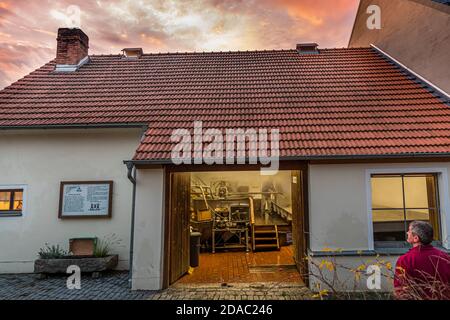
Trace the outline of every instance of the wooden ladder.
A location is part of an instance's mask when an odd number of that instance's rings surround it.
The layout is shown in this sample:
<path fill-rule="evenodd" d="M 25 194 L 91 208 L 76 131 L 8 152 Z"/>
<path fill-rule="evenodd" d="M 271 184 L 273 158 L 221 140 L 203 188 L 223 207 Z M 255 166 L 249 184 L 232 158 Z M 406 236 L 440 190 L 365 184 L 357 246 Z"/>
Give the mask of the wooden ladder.
<path fill-rule="evenodd" d="M 277 225 L 253 225 L 252 232 L 252 243 L 254 251 L 261 251 L 278 250 L 280 249 L 278 231 Z"/>

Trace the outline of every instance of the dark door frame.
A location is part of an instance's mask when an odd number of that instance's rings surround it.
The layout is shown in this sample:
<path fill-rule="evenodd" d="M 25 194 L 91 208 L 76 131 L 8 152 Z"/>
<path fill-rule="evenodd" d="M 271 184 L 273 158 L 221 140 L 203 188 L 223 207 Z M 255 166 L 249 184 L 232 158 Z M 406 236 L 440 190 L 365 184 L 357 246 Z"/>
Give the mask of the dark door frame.
<path fill-rule="evenodd" d="M 260 170 L 261 165 L 252 165 L 248 164 L 242 165 L 164 165 L 165 174 L 164 185 L 165 192 L 164 193 L 164 228 L 163 251 L 163 276 L 162 289 L 170 287 L 170 252 L 171 248 L 170 244 L 171 236 L 170 232 L 171 220 L 170 208 L 171 192 L 171 174 L 178 172 L 224 171 L 253 171 Z M 299 229 L 303 235 L 303 246 L 300 253 L 304 259 L 307 255 L 307 250 L 309 246 L 309 223 L 308 200 L 308 166 L 307 162 L 295 161 L 281 161 L 279 164 L 279 170 L 296 170 L 300 171 L 301 181 L 301 190 L 298 212 L 303 213 L 303 219 L 299 219 L 298 224 Z M 305 259 L 302 261 L 296 261 L 297 266 L 302 272 L 302 278 L 308 286 L 308 266 Z"/>

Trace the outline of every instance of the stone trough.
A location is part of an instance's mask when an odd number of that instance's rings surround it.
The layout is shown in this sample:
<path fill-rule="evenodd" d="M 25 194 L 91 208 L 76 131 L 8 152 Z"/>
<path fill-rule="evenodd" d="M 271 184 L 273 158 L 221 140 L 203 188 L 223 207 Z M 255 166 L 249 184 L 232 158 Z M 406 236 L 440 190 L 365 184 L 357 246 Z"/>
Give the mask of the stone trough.
<path fill-rule="evenodd" d="M 69 266 L 74 265 L 78 266 L 82 273 L 91 273 L 95 276 L 98 276 L 100 272 L 114 269 L 118 263 L 118 255 L 111 255 L 104 257 L 83 257 L 69 256 L 64 258 L 54 259 L 39 259 L 35 260 L 34 267 L 34 272 L 42 275 L 51 274 L 66 273 Z"/>

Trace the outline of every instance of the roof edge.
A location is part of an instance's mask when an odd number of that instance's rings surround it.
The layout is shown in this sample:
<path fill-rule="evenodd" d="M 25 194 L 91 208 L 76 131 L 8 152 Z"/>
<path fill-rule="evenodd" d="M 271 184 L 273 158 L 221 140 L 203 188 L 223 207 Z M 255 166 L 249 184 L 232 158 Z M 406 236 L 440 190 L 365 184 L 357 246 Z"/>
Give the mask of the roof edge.
<path fill-rule="evenodd" d="M 450 7 L 447 5 L 446 4 L 435 1 L 423 0 L 412 0 L 412 1 L 424 6 L 430 7 L 431 8 L 445 13 L 450 14 Z"/>
<path fill-rule="evenodd" d="M 398 67 L 407 73 L 411 76 L 412 80 L 418 80 L 422 84 L 433 94 L 438 98 L 439 98 L 446 104 L 450 105 L 450 94 L 433 83 L 420 75 L 384 51 L 375 45 L 374 44 L 370 44 L 371 47 L 379 53 Z"/>
<path fill-rule="evenodd" d="M 358 7 L 356 11 L 354 20 L 351 32 L 349 38 L 348 42 L 347 47 L 350 48 L 350 44 L 353 37 L 354 32 L 355 30 L 356 24 L 358 17 L 358 15 L 360 11 L 362 4 L 362 0 L 359 0 L 359 2 Z"/>
<path fill-rule="evenodd" d="M 38 129 L 91 129 L 114 128 L 146 128 L 150 125 L 147 123 L 115 123 L 99 124 L 78 124 L 56 125 L 32 125 L 10 126 L 0 126 L 0 131 L 5 130 L 17 130 Z"/>
<path fill-rule="evenodd" d="M 353 155 L 334 155 L 312 156 L 300 156 L 280 157 L 278 161 L 305 161 L 328 160 L 350 160 L 393 159 L 405 158 L 416 159 L 429 158 L 450 157 L 450 152 L 445 153 L 415 153 L 417 154 L 410 153 L 388 154 L 373 155 L 369 154 Z M 148 159 L 146 160 L 124 160 L 123 164 L 144 165 L 161 165 L 174 164 L 170 159 Z M 248 158 L 245 159 L 246 163 L 242 165 L 248 165 Z"/>

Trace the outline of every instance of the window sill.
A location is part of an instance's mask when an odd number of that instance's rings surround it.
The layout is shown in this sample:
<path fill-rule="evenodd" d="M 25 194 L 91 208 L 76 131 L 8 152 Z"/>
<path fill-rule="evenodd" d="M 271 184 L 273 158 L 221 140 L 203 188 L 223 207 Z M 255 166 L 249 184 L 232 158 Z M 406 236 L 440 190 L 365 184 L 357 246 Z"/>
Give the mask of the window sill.
<path fill-rule="evenodd" d="M 383 255 L 402 255 L 406 253 L 410 250 L 410 248 L 404 247 L 377 247 L 373 250 L 378 254 Z"/>
<path fill-rule="evenodd" d="M 409 245 L 401 246 L 401 242 L 396 245 L 398 246 L 392 245 L 383 246 L 382 244 L 376 245 L 375 246 L 375 250 L 374 250 L 377 254 L 390 255 L 402 255 L 408 252 L 412 247 Z M 439 241 L 433 241 L 431 244 L 432 246 L 444 251 L 448 253 L 450 252 L 450 250 L 443 247 L 441 242 Z"/>
<path fill-rule="evenodd" d="M 312 257 L 342 257 L 363 256 L 375 256 L 377 252 L 370 250 L 352 250 L 320 251 L 314 251 L 308 250 L 308 254 Z"/>
<path fill-rule="evenodd" d="M 12 211 L 4 211 L 0 212 L 0 218 L 5 217 L 13 217 L 22 216 L 22 212 Z"/>
<path fill-rule="evenodd" d="M 332 251 L 314 251 L 308 250 L 308 254 L 312 257 L 343 257 L 366 256 L 374 256 L 378 255 L 389 256 L 399 256 L 404 254 L 408 252 L 412 247 L 377 247 L 373 250 L 360 250 L 356 251 L 354 250 Z M 450 250 L 445 248 L 439 243 L 431 243 L 434 247 L 450 254 Z"/>

